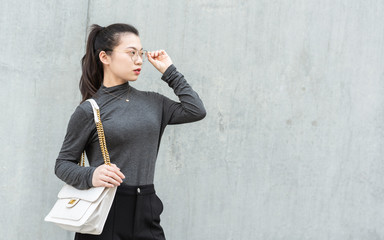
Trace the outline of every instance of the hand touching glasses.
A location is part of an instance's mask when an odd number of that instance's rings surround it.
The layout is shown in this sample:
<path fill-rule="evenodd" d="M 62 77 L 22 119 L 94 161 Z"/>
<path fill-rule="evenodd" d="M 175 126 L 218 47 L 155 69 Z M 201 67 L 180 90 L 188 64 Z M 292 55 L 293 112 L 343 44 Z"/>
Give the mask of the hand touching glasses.
<path fill-rule="evenodd" d="M 159 71 L 163 74 L 170 65 L 172 65 L 172 60 L 164 50 L 155 50 L 157 51 L 145 52 L 148 54 L 146 54 L 150 63 Z"/>

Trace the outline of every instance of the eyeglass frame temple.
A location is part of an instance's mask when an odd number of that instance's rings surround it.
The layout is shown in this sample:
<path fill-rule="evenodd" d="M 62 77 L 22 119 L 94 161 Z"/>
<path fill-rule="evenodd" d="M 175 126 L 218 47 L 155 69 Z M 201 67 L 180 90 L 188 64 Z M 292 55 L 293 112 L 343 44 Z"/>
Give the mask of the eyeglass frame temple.
<path fill-rule="evenodd" d="M 141 52 L 139 51 L 143 51 L 143 56 L 146 56 L 144 55 L 148 54 L 149 51 L 144 49 L 138 51 L 138 50 L 135 51 Z M 103 51 L 108 52 L 106 51 L 114 52 L 112 51 L 121 52 L 127 52 L 125 51 L 120 51 L 114 50 L 107 49 L 103 50 L 100 51 Z M 144 58 L 145 57 L 141 57 L 142 60 L 144 60 Z M 138 56 L 140 55 L 138 54 L 134 54 Z M 134 61 L 132 57 L 131 56 L 132 60 L 133 61 Z"/>

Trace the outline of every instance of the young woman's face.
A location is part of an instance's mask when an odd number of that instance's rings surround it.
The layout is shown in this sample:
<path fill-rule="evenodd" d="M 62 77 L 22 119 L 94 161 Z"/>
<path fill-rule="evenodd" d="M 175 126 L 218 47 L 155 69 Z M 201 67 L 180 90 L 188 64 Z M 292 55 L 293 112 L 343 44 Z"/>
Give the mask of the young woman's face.
<path fill-rule="evenodd" d="M 133 81 L 137 80 L 138 76 L 139 76 L 143 60 L 139 55 L 140 52 L 142 52 L 142 47 L 140 39 L 137 35 L 130 33 L 120 35 L 120 40 L 119 45 L 114 48 L 110 57 L 110 62 L 109 67 L 110 72 L 118 78 L 122 79 L 125 81 Z"/>

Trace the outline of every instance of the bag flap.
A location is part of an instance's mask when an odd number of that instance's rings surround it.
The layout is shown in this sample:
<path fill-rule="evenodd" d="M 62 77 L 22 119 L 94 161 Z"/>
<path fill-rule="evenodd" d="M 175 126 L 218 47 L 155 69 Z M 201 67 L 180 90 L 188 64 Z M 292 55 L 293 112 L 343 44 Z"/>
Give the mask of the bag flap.
<path fill-rule="evenodd" d="M 51 220 L 52 218 L 64 220 L 79 221 L 85 215 L 90 207 L 91 207 L 92 203 L 84 200 L 80 200 L 74 207 L 67 207 L 69 199 L 58 199 L 54 206 L 51 210 L 48 216 Z"/>
<path fill-rule="evenodd" d="M 65 184 L 58 194 L 58 198 L 61 199 L 80 199 L 92 202 L 96 201 L 102 193 L 105 188 L 106 187 L 95 187 L 85 190 L 80 190 L 70 185 L 66 184 Z"/>
<path fill-rule="evenodd" d="M 116 191 L 116 187 L 112 188 L 105 188 L 99 198 L 95 201 L 91 202 L 84 200 L 80 200 L 73 206 L 68 207 L 68 201 L 71 201 L 73 199 L 62 198 L 57 200 L 55 204 L 47 216 L 45 217 L 45 221 L 53 222 L 58 224 L 62 226 L 62 225 L 74 227 L 79 227 L 86 223 L 86 222 L 94 224 L 95 223 L 91 221 L 98 221 L 102 218 L 105 220 L 108 214 L 108 212 L 112 204 Z M 77 231 L 81 229 L 77 229 Z"/>

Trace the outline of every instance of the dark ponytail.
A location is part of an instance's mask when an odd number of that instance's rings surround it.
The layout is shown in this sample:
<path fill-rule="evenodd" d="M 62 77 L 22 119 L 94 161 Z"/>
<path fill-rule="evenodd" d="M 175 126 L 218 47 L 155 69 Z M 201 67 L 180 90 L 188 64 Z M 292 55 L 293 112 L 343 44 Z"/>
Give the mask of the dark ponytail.
<path fill-rule="evenodd" d="M 79 87 L 82 95 L 82 99 L 81 103 L 90 98 L 95 94 L 100 87 L 103 81 L 104 74 L 103 69 L 103 64 L 99 58 L 99 53 L 104 50 L 107 54 L 111 54 L 111 50 L 119 44 L 119 39 L 121 34 L 126 33 L 132 33 L 139 36 L 139 33 L 137 29 L 131 25 L 127 24 L 120 23 L 116 23 L 108 26 L 109 27 L 102 27 L 94 23 L 91 27 L 86 46 L 86 52 L 81 61 L 82 71 L 82 75 L 80 79 Z"/>

